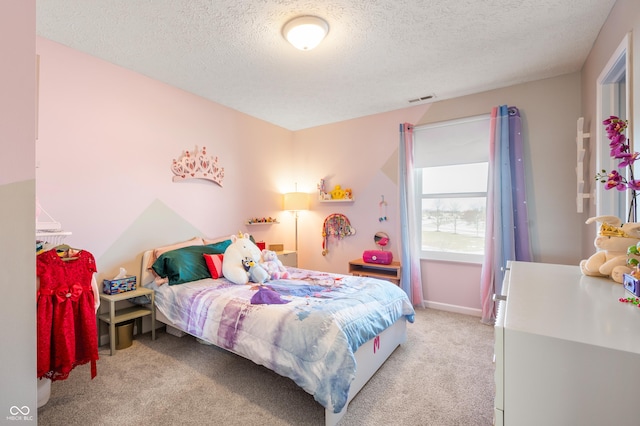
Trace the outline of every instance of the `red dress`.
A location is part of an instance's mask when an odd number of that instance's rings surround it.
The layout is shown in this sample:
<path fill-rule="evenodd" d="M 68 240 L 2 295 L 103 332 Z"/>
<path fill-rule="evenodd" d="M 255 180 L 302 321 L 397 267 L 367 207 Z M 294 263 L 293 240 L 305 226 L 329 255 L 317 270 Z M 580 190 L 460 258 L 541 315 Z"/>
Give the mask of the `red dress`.
<path fill-rule="evenodd" d="M 97 328 L 94 307 L 94 294 L 92 288 L 92 278 L 97 269 L 93 255 L 86 251 L 80 251 L 73 260 L 62 260 L 54 248 L 36 256 L 36 269 L 40 282 L 37 305 L 37 378 L 48 378 L 53 381 L 67 379 L 70 372 L 74 367 L 91 362 L 91 378 L 95 377 L 97 372 L 96 363 L 98 359 Z"/>

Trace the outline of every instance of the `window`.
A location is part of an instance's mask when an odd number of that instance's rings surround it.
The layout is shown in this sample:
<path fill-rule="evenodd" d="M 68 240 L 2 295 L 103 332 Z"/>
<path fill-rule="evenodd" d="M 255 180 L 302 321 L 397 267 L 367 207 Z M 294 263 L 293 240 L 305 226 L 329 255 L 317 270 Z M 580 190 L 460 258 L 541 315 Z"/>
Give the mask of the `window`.
<path fill-rule="evenodd" d="M 483 261 L 485 233 L 488 172 L 488 152 L 490 132 L 490 114 L 423 126 L 414 127 L 414 163 L 416 170 L 416 189 L 417 205 L 420 209 L 418 216 L 421 220 L 421 248 L 422 258 L 479 263 Z"/>

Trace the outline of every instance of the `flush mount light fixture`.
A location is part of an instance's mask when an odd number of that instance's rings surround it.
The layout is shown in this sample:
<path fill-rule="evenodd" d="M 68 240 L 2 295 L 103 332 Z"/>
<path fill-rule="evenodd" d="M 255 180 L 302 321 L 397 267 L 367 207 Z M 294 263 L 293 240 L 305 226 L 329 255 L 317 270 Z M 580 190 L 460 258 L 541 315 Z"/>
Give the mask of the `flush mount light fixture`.
<path fill-rule="evenodd" d="M 295 47 L 301 50 L 310 50 L 319 45 L 329 31 L 329 25 L 324 19 L 314 16 L 300 16 L 288 21 L 284 26 L 282 30 L 283 36 Z"/>

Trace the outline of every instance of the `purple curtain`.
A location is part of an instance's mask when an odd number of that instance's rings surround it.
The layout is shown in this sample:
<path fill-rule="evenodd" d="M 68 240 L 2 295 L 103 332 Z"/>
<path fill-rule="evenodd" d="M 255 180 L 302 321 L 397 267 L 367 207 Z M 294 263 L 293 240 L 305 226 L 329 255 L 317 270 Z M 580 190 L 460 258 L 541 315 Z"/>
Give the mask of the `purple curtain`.
<path fill-rule="evenodd" d="M 421 227 L 417 220 L 417 213 L 415 189 L 415 175 L 413 153 L 413 124 L 403 123 L 400 127 L 399 159 L 400 189 L 401 243 L 401 261 L 402 265 L 401 276 L 401 284 L 403 289 L 407 294 L 413 305 L 424 307 L 420 262 L 420 250 L 418 237 Z"/>
<path fill-rule="evenodd" d="M 481 285 L 482 323 L 493 323 L 495 319 L 495 305 L 493 299 L 493 294 L 500 294 L 508 260 L 531 261 L 531 256 L 525 186 L 525 177 L 520 113 L 517 108 L 504 105 L 492 108 L 491 119 L 491 132 L 489 152 L 489 176 L 487 202 L 487 218 L 485 240 L 485 258 L 482 266 Z"/>

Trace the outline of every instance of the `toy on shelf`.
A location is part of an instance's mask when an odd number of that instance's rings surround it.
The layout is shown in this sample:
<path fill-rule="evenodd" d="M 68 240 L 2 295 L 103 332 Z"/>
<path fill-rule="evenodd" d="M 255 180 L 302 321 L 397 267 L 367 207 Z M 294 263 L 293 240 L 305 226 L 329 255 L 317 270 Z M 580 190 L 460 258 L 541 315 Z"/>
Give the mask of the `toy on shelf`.
<path fill-rule="evenodd" d="M 318 195 L 320 201 L 353 201 L 353 192 L 351 188 L 345 188 L 343 189 L 341 185 L 335 185 L 334 189 L 330 191 L 327 191 L 326 183 L 325 179 L 321 179 L 319 184 L 317 186 L 319 192 Z"/>
<path fill-rule="evenodd" d="M 257 218 L 259 217 L 255 217 L 247 220 L 246 224 L 248 225 L 265 224 L 273 224 L 280 223 L 274 218 L 270 217 L 264 218 L 266 217 Z"/>
<path fill-rule="evenodd" d="M 328 246 L 330 237 L 341 239 L 348 236 L 354 235 L 357 231 L 351 225 L 349 219 L 343 214 L 334 213 L 328 216 L 327 216 L 323 224 L 322 234 L 323 238 L 322 249 L 323 247 L 322 255 L 325 256 L 329 251 Z"/>

